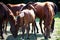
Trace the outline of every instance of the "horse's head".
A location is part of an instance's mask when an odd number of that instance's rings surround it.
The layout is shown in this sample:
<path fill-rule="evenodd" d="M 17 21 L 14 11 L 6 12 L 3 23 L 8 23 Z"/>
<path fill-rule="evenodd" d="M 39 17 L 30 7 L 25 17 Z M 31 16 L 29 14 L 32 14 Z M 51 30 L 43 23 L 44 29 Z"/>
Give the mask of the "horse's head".
<path fill-rule="evenodd" d="M 16 37 L 17 36 L 16 27 L 16 22 L 13 16 L 14 15 L 9 15 L 8 19 L 11 27 L 10 28 L 11 34 L 12 32 L 13 37 Z"/>
<path fill-rule="evenodd" d="M 17 31 L 16 26 L 17 28 L 16 24 L 16 20 L 15 17 L 10 9 L 9 8 L 8 20 L 10 24 L 11 28 L 10 26 L 10 30 L 13 36 L 16 37 L 17 37 Z"/>

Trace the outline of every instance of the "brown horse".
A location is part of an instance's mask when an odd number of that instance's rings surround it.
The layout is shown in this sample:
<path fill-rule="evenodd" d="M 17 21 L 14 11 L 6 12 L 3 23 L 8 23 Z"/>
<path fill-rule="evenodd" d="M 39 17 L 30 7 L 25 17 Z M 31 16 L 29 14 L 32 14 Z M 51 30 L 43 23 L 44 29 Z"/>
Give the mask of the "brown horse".
<path fill-rule="evenodd" d="M 3 29 L 2 31 L 4 21 L 7 17 L 6 12 L 7 14 L 7 8 L 5 7 L 6 5 L 4 3 L 0 2 L 0 35 L 3 40 Z"/>
<path fill-rule="evenodd" d="M 16 28 L 22 27 L 22 34 L 23 32 L 22 37 L 24 40 L 24 33 L 26 28 L 28 37 L 29 39 L 29 33 L 30 27 L 30 23 L 32 23 L 32 26 L 34 29 L 35 30 L 36 23 L 35 20 L 35 14 L 33 10 L 33 9 L 28 10 L 30 9 L 25 9 L 21 11 L 20 12 L 20 13 L 17 18 L 17 25 L 18 27 Z M 35 31 L 33 32 L 35 33 Z"/>
<path fill-rule="evenodd" d="M 3 38 L 3 32 L 2 27 L 3 29 L 3 21 L 4 23 L 5 19 L 9 19 L 8 20 L 10 24 L 11 28 L 10 29 L 12 30 L 10 30 L 14 37 L 16 36 L 14 35 L 16 32 L 16 28 L 15 30 L 16 24 L 16 22 L 15 17 L 12 12 L 4 3 L 0 2 L 0 35 L 3 40 L 4 36 Z"/>
<path fill-rule="evenodd" d="M 22 8 L 27 4 L 22 3 L 20 4 L 7 4 L 8 8 L 11 9 L 12 13 L 13 11 L 14 16 L 18 16 L 18 14 L 19 16 L 18 11 Z"/>
<path fill-rule="evenodd" d="M 47 1 L 45 2 L 49 4 L 50 4 L 54 10 L 55 14 L 55 16 L 58 11 L 58 7 L 55 3 Z M 55 21 L 54 18 L 51 26 L 51 30 L 52 28 L 51 32 L 53 32 L 54 28 Z"/>
<path fill-rule="evenodd" d="M 18 12 L 21 8 L 22 8 L 27 4 L 22 3 L 20 4 L 7 4 L 7 6 L 13 13 L 15 17 L 19 15 Z M 6 35 L 7 33 L 7 27 L 8 19 L 6 19 L 5 22 L 6 25 L 2 25 L 5 26 L 4 28 Z"/>
<path fill-rule="evenodd" d="M 33 3 L 29 3 L 21 10 L 26 9 L 33 9 L 35 11 L 35 15 L 39 18 L 40 18 L 40 25 L 41 31 L 43 34 L 42 25 L 42 19 L 44 22 L 44 34 L 45 38 L 49 38 L 50 36 L 51 25 L 54 17 L 55 12 L 54 14 L 54 10 L 52 6 L 46 2 L 45 3 L 43 2 L 44 3 L 38 2 L 33 2 L 35 3 L 31 2 Z"/>

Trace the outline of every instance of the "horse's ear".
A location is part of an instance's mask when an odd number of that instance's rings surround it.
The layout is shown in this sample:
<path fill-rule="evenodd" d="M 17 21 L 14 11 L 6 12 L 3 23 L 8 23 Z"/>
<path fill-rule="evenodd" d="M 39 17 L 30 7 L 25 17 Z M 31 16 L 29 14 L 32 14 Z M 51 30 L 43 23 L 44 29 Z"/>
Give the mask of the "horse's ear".
<path fill-rule="evenodd" d="M 31 1 L 26 4 L 32 4 L 36 3 Z"/>
<path fill-rule="evenodd" d="M 21 12 L 21 11 L 20 9 L 18 12 L 18 16 Z"/>

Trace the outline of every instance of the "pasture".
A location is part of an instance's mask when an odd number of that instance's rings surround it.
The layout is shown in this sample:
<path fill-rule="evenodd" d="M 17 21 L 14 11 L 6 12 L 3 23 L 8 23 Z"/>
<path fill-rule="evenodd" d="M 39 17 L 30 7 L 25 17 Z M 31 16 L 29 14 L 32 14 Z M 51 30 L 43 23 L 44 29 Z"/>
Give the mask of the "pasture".
<path fill-rule="evenodd" d="M 50 40 L 60 40 L 60 12 L 56 12 L 58 13 L 55 15 L 55 26 L 54 24 L 55 28 L 54 26 L 54 32 L 51 34 L 51 38 L 47 39 Z M 39 19 L 37 17 L 36 21 L 37 27 L 38 25 L 39 33 L 36 33 L 36 38 L 33 34 L 32 35 L 30 30 L 30 37 L 29 35 L 30 40 L 45 40 L 43 35 L 41 33 L 39 25 Z M 13 38 L 13 37 L 10 32 L 10 28 L 8 23 L 7 34 L 6 36 L 5 32 L 3 35 L 5 39 L 3 40 L 21 40 L 21 35 L 23 33 L 21 33 L 19 29 L 19 33 L 17 34 L 19 34 L 17 38 Z M 29 39 L 26 39 L 26 36 L 28 35 L 25 34 L 25 40 L 27 40 Z"/>

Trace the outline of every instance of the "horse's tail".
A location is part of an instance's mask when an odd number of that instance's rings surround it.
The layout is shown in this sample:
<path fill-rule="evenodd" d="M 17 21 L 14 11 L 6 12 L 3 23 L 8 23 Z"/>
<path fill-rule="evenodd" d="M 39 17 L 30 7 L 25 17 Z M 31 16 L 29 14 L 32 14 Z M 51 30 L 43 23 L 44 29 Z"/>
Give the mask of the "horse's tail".
<path fill-rule="evenodd" d="M 54 8 L 55 16 L 58 11 L 58 7 L 54 2 Z"/>

